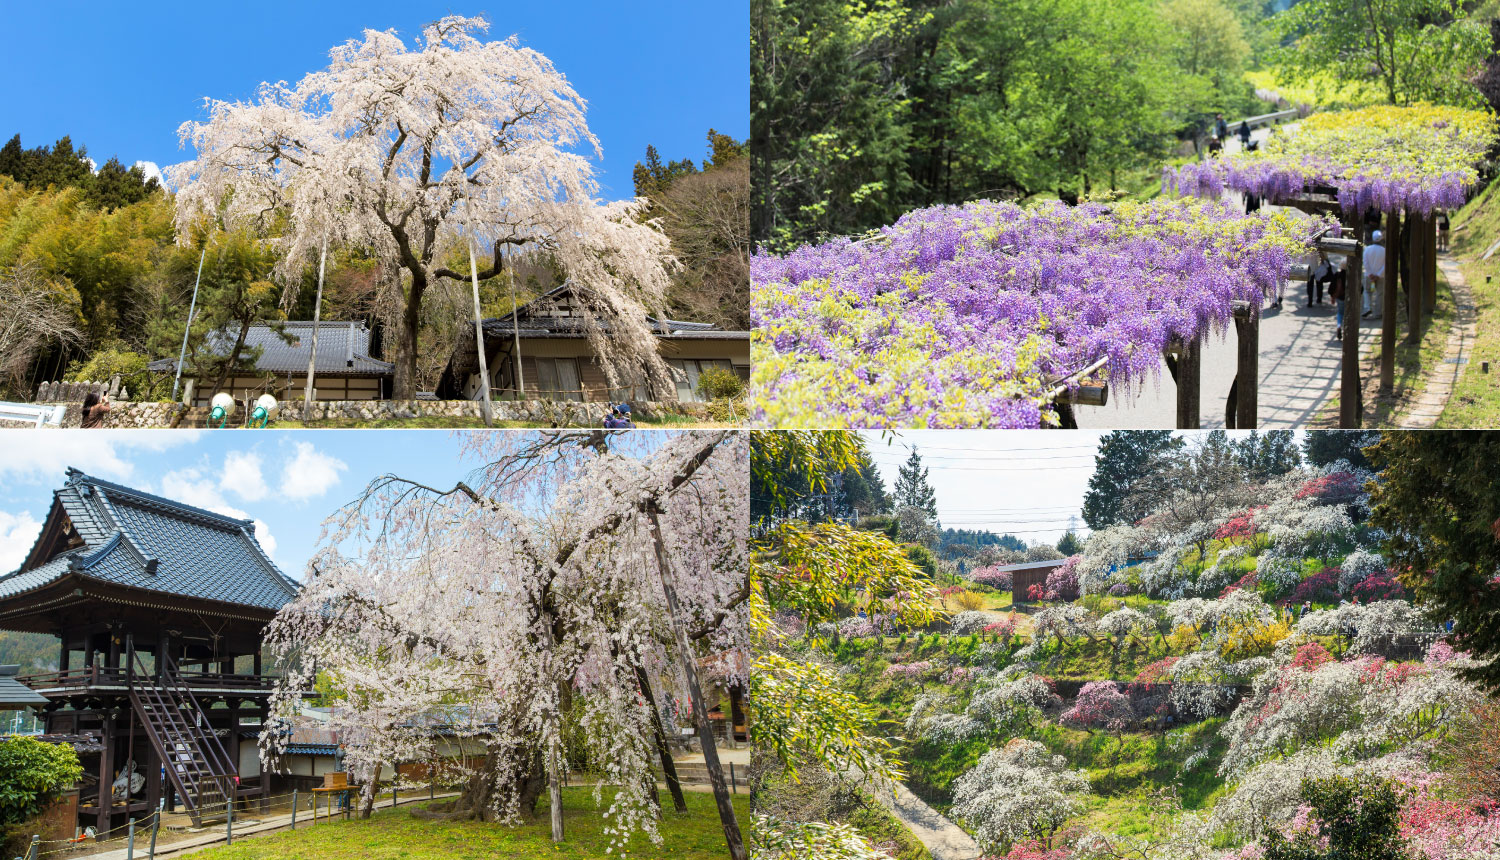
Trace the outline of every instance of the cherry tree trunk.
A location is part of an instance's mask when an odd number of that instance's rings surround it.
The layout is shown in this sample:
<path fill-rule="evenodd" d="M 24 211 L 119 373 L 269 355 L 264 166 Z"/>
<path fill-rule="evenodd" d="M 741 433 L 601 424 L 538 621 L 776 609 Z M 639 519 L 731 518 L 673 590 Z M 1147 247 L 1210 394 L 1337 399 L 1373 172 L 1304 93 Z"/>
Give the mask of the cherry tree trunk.
<path fill-rule="evenodd" d="M 674 809 L 678 812 L 686 812 L 687 808 L 679 780 L 667 741 L 660 714 L 649 679 L 642 667 L 637 664 L 634 669 L 641 692 L 651 710 L 656 744 L 663 771 L 663 776 L 674 801 Z"/>
<path fill-rule="evenodd" d="M 416 817 L 438 820 L 467 820 L 496 821 L 499 817 L 496 807 L 498 797 L 503 788 L 513 788 L 518 794 L 518 811 L 527 819 L 534 817 L 536 805 L 545 787 L 545 779 L 540 756 L 532 756 L 529 765 L 519 771 L 506 772 L 498 765 L 501 758 L 492 748 L 486 762 L 473 773 L 460 796 L 450 801 L 429 805 L 427 809 L 412 809 Z"/>
<path fill-rule="evenodd" d="M 662 535 L 657 504 L 653 499 L 646 507 L 650 520 L 653 541 L 668 611 L 668 619 L 673 631 L 689 690 L 694 718 L 702 746 L 705 762 L 730 854 L 731 860 L 748 860 L 748 855 L 719 760 L 713 735 L 696 670 L 695 662 L 687 634 L 680 617 L 675 579 Z"/>
<path fill-rule="evenodd" d="M 397 342 L 392 398 L 398 400 L 407 400 L 416 398 L 418 384 L 417 373 L 417 351 L 420 323 L 420 312 L 421 302 L 427 286 L 427 277 L 425 272 L 412 268 L 408 268 L 412 281 L 404 306 Z"/>

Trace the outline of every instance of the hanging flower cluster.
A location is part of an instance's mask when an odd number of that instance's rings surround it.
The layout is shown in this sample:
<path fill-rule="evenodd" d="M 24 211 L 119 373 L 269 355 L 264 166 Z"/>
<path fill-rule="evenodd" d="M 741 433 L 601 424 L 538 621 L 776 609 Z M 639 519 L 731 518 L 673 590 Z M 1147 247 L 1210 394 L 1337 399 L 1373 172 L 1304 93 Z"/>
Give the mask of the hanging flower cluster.
<path fill-rule="evenodd" d="M 1435 209 L 1456 209 L 1464 204 L 1466 192 L 1478 181 L 1477 167 L 1497 135 L 1496 119 L 1487 112 L 1442 106 L 1418 105 L 1409 107 L 1380 106 L 1342 112 L 1314 114 L 1293 129 L 1275 134 L 1256 151 L 1239 151 L 1165 171 L 1163 185 L 1185 195 L 1218 198 L 1226 188 L 1254 194 L 1274 203 L 1317 188 L 1336 188 L 1339 203 L 1347 214 L 1373 208 L 1383 211 L 1402 210 L 1428 215 Z"/>
<path fill-rule="evenodd" d="M 1145 203 L 1022 206 L 988 201 L 912 211 L 868 240 L 836 239 L 779 257 L 762 252 L 752 260 L 753 419 L 768 426 L 945 427 L 1033 428 L 1058 423 L 1050 394 L 1059 381 L 1106 357 L 1111 384 L 1126 389 L 1160 373 L 1162 351 L 1175 339 L 1194 339 L 1228 324 L 1236 299 L 1253 302 L 1276 288 L 1319 224 L 1281 212 L 1247 216 L 1218 202 L 1157 200 Z"/>

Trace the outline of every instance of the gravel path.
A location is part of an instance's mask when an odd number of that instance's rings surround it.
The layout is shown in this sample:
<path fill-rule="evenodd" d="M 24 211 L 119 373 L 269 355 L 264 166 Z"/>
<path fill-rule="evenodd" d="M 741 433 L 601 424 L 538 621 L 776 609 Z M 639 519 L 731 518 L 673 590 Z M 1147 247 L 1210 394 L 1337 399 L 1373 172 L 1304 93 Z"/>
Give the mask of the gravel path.
<path fill-rule="evenodd" d="M 977 860 L 982 852 L 973 838 L 951 821 L 930 807 L 903 785 L 897 783 L 894 796 L 890 790 L 874 788 L 871 793 L 898 818 L 931 853 L 934 860 Z"/>

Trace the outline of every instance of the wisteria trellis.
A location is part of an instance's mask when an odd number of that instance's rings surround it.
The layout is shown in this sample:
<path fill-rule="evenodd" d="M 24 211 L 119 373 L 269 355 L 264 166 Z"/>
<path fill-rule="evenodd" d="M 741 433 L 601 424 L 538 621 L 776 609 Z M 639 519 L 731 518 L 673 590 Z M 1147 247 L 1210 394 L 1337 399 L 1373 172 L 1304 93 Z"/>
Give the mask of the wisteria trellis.
<path fill-rule="evenodd" d="M 1236 299 L 1258 304 L 1275 287 L 1321 223 L 1282 212 L 1246 216 L 1217 201 L 1161 201 L 1021 206 L 987 201 L 912 211 L 868 240 L 836 239 L 779 257 L 761 252 L 752 262 L 754 420 L 769 426 L 938 427 L 971 426 L 1022 428 L 1057 424 L 1049 393 L 1056 382 L 1107 356 L 1111 383 L 1125 388 L 1155 378 L 1168 343 L 1228 325 Z"/>
<path fill-rule="evenodd" d="M 1420 105 L 1409 107 L 1384 106 L 1310 116 L 1297 127 L 1272 135 L 1256 152 L 1239 151 L 1165 171 L 1164 186 L 1183 194 L 1217 198 L 1226 188 L 1255 194 L 1271 202 L 1280 202 L 1317 187 L 1335 188 L 1343 211 L 1353 214 L 1372 207 L 1381 211 L 1403 210 L 1427 216 L 1435 209 L 1456 209 L 1464 204 L 1466 192 L 1478 179 L 1477 167 L 1497 135 L 1496 119 L 1490 112 L 1449 107 Z"/>

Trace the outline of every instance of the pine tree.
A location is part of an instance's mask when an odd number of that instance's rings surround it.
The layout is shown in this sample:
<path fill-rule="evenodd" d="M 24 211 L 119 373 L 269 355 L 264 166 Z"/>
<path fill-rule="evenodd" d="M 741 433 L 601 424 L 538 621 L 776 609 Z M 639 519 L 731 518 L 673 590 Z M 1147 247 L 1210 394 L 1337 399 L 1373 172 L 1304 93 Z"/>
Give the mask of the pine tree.
<path fill-rule="evenodd" d="M 909 506 L 923 510 L 935 521 L 937 517 L 934 491 L 928 482 L 928 469 L 923 467 L 920 455 L 913 447 L 910 457 L 900 468 L 893 492 L 894 503 L 897 508 Z"/>
<path fill-rule="evenodd" d="M 1059 540 L 1056 545 L 1057 550 L 1065 556 L 1071 556 L 1080 553 L 1082 549 L 1082 543 L 1074 532 L 1070 529 Z"/>
<path fill-rule="evenodd" d="M 1133 485 L 1151 469 L 1153 461 L 1162 453 L 1182 448 L 1183 442 L 1169 430 L 1112 431 L 1102 437 L 1095 459 L 1096 464 L 1083 505 L 1083 518 L 1091 530 L 1097 531 L 1127 520 L 1125 502 Z"/>

